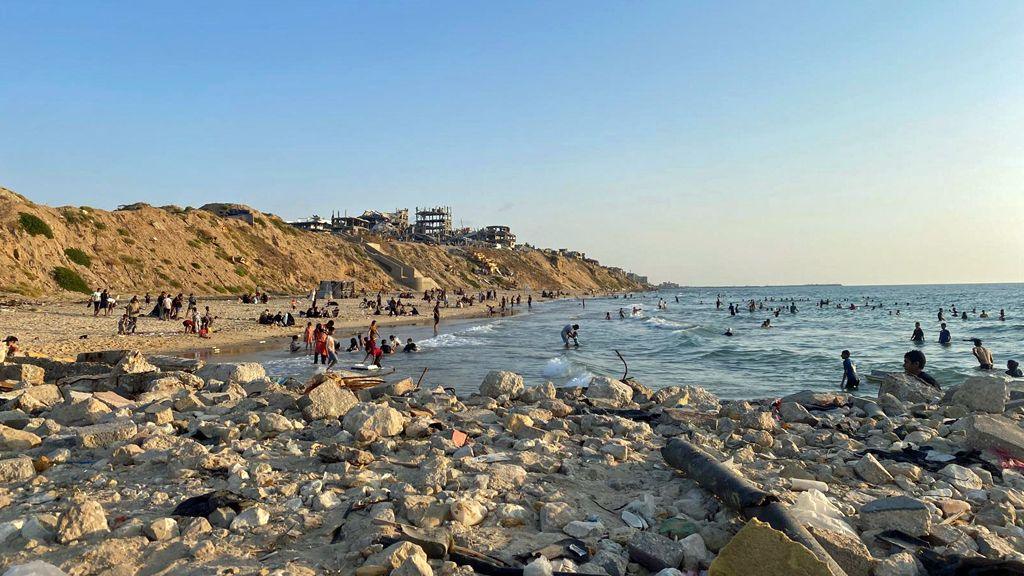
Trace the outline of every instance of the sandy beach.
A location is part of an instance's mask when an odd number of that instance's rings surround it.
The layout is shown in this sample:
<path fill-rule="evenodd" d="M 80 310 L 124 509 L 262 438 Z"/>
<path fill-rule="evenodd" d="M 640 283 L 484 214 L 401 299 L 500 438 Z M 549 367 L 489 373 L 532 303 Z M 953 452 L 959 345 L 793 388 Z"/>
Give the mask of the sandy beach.
<path fill-rule="evenodd" d="M 283 345 L 292 335 L 301 334 L 307 320 L 297 314 L 308 305 L 307 296 L 272 296 L 267 304 L 243 304 L 236 298 L 199 298 L 199 308 L 209 305 L 216 318 L 211 339 L 202 339 L 193 334 L 185 334 L 181 321 L 164 321 L 146 316 L 140 317 L 136 334 L 129 336 L 117 335 L 117 325 L 123 306 L 108 316 L 95 317 L 84 301 L 60 300 L 10 301 L 0 305 L 0 335 L 16 335 L 23 354 L 72 359 L 79 353 L 116 349 L 129 349 L 170 354 L 237 348 L 249 345 L 280 340 Z M 368 309 L 360 307 L 361 298 L 338 299 L 339 317 L 313 319 L 314 323 L 334 320 L 339 340 L 363 332 L 373 319 L 381 326 L 412 325 L 431 325 L 431 306 L 420 299 L 403 300 L 417 305 L 420 315 L 392 317 L 371 314 Z M 441 327 L 447 320 L 482 318 L 489 316 L 486 304 L 496 305 L 503 297 L 512 297 L 523 292 L 498 291 L 497 300 L 462 308 L 450 307 L 441 309 Z M 265 308 L 273 314 L 290 310 L 294 299 L 296 303 L 296 327 L 262 326 L 256 320 Z M 522 305 L 515 307 L 515 311 L 527 308 L 524 294 Z M 394 292 L 381 297 L 385 300 L 400 293 Z M 543 301 L 535 293 L 534 302 Z"/>

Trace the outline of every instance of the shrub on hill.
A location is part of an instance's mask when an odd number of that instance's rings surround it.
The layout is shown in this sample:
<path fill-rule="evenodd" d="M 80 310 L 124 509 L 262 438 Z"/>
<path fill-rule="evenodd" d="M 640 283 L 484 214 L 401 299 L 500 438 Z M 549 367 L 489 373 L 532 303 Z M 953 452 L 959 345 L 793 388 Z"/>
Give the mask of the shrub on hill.
<path fill-rule="evenodd" d="M 31 235 L 42 235 L 53 240 L 53 232 L 50 226 L 44 221 L 31 213 L 19 212 L 19 222 L 22 228 Z"/>
<path fill-rule="evenodd" d="M 91 290 L 84 280 L 72 269 L 64 267 L 58 267 L 53 270 L 53 275 L 54 279 L 60 288 L 69 291 L 90 294 Z"/>

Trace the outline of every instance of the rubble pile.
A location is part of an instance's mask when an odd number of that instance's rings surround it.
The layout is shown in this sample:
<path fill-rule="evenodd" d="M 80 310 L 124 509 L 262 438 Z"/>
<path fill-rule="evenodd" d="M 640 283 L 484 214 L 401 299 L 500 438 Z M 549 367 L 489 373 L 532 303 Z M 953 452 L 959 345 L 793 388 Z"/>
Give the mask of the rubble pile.
<path fill-rule="evenodd" d="M 606 576 L 708 574 L 925 575 L 956 564 L 1016 567 L 1024 557 L 1024 396 L 1017 384 L 995 376 L 974 378 L 943 395 L 899 374 L 888 377 L 876 399 L 831 392 L 802 392 L 774 401 L 722 401 L 698 387 L 650 389 L 636 381 L 596 377 L 586 389 L 527 384 L 519 374 L 492 371 L 480 385 L 480 394 L 460 398 L 444 388 L 420 389 L 409 379 L 353 389 L 342 371 L 308 381 L 268 379 L 259 363 L 215 363 L 114 351 L 63 365 L 4 364 L 0 370 L 11 390 L 0 393 L 0 571 L 14 568 L 24 574 L 353 574 L 364 576 L 490 575 L 575 573 Z M 669 445 L 705 462 L 703 474 L 686 475 L 661 452 Z"/>

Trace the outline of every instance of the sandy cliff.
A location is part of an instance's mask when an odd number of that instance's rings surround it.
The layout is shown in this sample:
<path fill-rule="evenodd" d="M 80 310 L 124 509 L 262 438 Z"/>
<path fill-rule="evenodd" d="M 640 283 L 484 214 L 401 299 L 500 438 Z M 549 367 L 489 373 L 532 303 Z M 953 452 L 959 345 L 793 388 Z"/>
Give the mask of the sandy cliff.
<path fill-rule="evenodd" d="M 222 217 L 203 209 L 136 205 L 130 209 L 106 211 L 85 207 L 50 207 L 37 204 L 12 191 L 0 187 L 0 291 L 34 297 L 70 292 L 60 289 L 73 287 L 76 274 L 88 287 L 105 286 L 117 291 L 183 290 L 204 294 L 230 294 L 259 288 L 277 292 L 305 292 L 322 279 L 356 279 L 357 285 L 371 290 L 395 285 L 358 243 L 325 234 L 303 232 L 290 227 L 277 217 L 253 211 L 254 223 Z M 549 257 L 536 251 L 481 250 L 386 241 L 382 248 L 437 280 L 441 286 L 477 289 L 487 287 L 582 290 L 622 290 L 638 288 L 621 274 L 583 261 Z M 499 267 L 503 275 L 481 273 L 481 254 Z M 65 270 L 61 281 L 54 277 L 58 268 Z"/>

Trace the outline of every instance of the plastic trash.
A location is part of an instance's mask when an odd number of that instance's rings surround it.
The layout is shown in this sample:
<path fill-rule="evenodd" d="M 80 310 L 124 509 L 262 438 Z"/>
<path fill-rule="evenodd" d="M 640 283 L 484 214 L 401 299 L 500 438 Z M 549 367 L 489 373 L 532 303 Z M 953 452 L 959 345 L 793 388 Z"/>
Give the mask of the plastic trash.
<path fill-rule="evenodd" d="M 4 572 L 2 576 L 68 576 L 65 572 L 52 564 L 38 560 L 24 564 L 13 566 Z"/>
<path fill-rule="evenodd" d="M 507 461 L 511 459 L 511 456 L 506 453 L 489 453 L 471 458 L 471 462 L 480 464 L 483 463 L 493 463 Z"/>
<path fill-rule="evenodd" d="M 803 491 L 816 490 L 822 492 L 828 492 L 828 486 L 826 483 L 818 481 L 798 478 L 790 478 L 790 488 L 795 491 Z"/>
<path fill-rule="evenodd" d="M 858 538 L 857 534 L 846 521 L 846 517 L 841 511 L 828 501 L 827 497 L 820 491 L 812 489 L 798 494 L 796 501 L 789 509 L 793 517 L 803 525 L 845 533 Z"/>
<path fill-rule="evenodd" d="M 646 530 L 650 526 L 643 517 L 628 511 L 624 511 L 621 515 L 621 518 L 627 525 L 640 530 Z"/>

